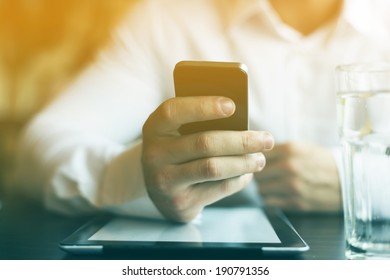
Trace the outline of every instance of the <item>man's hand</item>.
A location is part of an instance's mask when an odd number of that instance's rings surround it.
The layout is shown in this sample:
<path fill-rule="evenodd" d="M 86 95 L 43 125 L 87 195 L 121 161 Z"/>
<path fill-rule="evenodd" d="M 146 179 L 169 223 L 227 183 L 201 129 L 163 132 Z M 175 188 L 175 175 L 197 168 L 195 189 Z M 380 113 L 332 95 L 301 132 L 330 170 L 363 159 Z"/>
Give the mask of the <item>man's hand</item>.
<path fill-rule="evenodd" d="M 267 161 L 267 166 L 262 172 L 255 175 L 259 185 L 260 191 L 267 205 L 277 206 L 288 211 L 310 212 L 335 212 L 341 210 L 341 199 L 339 178 L 337 168 L 334 159 L 329 151 L 319 146 L 308 144 L 288 143 L 286 144 L 276 145 L 272 151 L 266 153 Z"/>
<path fill-rule="evenodd" d="M 273 137 L 267 132 L 241 131 L 209 131 L 186 135 L 180 135 L 178 130 L 182 124 L 213 119 L 226 118 L 232 115 L 236 109 L 232 100 L 222 97 L 185 97 L 170 99 L 161 104 L 150 116 L 143 127 L 143 148 L 142 163 L 147 190 L 152 200 L 163 215 L 173 220 L 185 222 L 195 218 L 205 206 L 241 190 L 248 184 L 252 177 L 252 173 L 262 170 L 265 165 L 265 158 L 261 151 L 270 150 L 273 146 Z"/>

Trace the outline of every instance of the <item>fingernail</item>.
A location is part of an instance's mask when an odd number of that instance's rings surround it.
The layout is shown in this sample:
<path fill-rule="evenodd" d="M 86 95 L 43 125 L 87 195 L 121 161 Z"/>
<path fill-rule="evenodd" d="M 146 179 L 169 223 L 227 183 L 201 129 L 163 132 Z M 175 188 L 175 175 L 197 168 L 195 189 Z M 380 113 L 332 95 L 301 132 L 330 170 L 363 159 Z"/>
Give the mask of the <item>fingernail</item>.
<path fill-rule="evenodd" d="M 266 150 L 270 150 L 272 149 L 274 145 L 274 141 L 273 137 L 270 133 L 266 132 L 265 131 L 263 140 L 264 142 L 264 149 Z"/>
<path fill-rule="evenodd" d="M 222 110 L 226 115 L 230 115 L 234 112 L 235 108 L 235 105 L 230 99 L 226 98 L 222 98 L 220 101 L 220 105 Z"/>
<path fill-rule="evenodd" d="M 259 169 L 261 169 L 265 166 L 266 162 L 265 156 L 261 153 L 260 152 L 257 156 L 258 163 Z"/>

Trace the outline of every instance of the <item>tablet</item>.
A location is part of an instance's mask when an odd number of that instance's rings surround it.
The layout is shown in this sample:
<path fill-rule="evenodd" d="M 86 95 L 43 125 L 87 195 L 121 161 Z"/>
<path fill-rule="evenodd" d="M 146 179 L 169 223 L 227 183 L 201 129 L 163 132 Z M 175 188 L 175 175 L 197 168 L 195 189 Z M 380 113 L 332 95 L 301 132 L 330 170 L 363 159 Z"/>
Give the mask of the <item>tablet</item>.
<path fill-rule="evenodd" d="M 256 207 L 237 207 L 231 208 L 207 207 L 195 221 L 187 224 L 183 224 L 159 220 L 122 217 L 107 215 L 97 217 L 83 226 L 59 244 L 60 248 L 70 253 L 77 254 L 103 254 L 107 252 L 118 251 L 130 253 L 150 249 L 165 250 L 174 249 L 175 251 L 183 249 L 220 250 L 229 249 L 254 250 L 260 254 L 274 254 L 299 253 L 307 251 L 309 247 L 296 231 L 282 212 L 277 209 L 267 209 Z"/>

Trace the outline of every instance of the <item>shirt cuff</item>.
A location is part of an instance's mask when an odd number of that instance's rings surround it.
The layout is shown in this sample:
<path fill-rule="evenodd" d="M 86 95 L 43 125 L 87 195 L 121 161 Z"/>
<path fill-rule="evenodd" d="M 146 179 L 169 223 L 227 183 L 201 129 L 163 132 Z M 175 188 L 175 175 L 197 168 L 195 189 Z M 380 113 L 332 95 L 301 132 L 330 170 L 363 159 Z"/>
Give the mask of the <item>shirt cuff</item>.
<path fill-rule="evenodd" d="M 99 196 L 99 206 L 113 213 L 122 215 L 163 219 L 163 217 L 154 204 L 147 193 L 143 175 L 143 170 L 141 161 L 142 151 L 142 141 L 139 140 L 133 143 L 132 147 L 113 159 L 107 167 L 104 175 L 103 182 Z"/>

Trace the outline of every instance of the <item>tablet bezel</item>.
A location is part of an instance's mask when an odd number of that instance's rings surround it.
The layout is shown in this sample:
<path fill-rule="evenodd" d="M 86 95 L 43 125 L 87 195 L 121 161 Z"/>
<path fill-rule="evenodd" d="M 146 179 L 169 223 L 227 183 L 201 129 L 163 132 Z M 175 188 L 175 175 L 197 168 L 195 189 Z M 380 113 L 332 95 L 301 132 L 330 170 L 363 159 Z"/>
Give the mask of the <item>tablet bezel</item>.
<path fill-rule="evenodd" d="M 68 237 L 59 243 L 59 247 L 66 252 L 73 254 L 102 254 L 106 252 L 117 251 L 128 252 L 149 249 L 172 249 L 176 250 L 185 249 L 202 249 L 221 250 L 228 249 L 255 250 L 263 254 L 290 254 L 301 253 L 310 249 L 306 243 L 296 231 L 287 218 L 280 209 L 272 208 L 262 208 L 270 222 L 281 242 L 279 243 L 236 243 L 214 242 L 177 242 L 155 241 L 105 241 L 89 240 L 89 238 L 116 216 L 108 214 L 100 215 L 88 222 L 73 233 Z"/>

